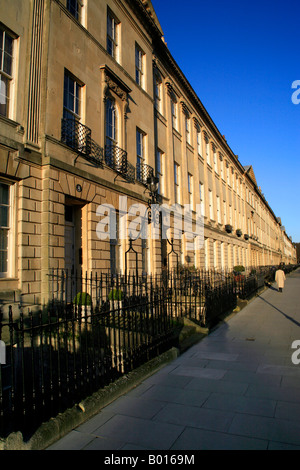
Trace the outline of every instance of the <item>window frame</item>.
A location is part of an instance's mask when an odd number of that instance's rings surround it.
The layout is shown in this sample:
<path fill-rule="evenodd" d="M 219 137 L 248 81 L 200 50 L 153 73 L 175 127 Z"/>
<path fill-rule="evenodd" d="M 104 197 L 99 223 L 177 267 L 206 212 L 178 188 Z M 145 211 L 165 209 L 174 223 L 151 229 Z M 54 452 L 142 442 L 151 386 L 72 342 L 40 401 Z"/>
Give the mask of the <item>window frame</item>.
<path fill-rule="evenodd" d="M 63 117 L 69 119 L 73 119 L 78 122 L 81 120 L 82 102 L 82 85 L 77 78 L 66 69 L 65 68 L 64 79 L 63 104 Z M 72 93 L 69 86 L 71 82 L 73 86 L 73 100 L 72 107 L 69 107 L 69 101 Z M 66 80 L 68 80 L 68 89 L 66 89 Z"/>
<path fill-rule="evenodd" d="M 202 140 L 201 129 L 197 128 L 197 152 L 199 156 L 202 156 Z"/>
<path fill-rule="evenodd" d="M 162 196 L 163 196 L 165 191 L 164 184 L 164 152 L 163 152 L 159 149 L 157 149 L 156 154 L 156 177 L 157 175 L 159 181 L 158 184 L 158 194 Z"/>
<path fill-rule="evenodd" d="M 118 62 L 120 62 L 119 40 L 120 32 L 120 22 L 114 13 L 108 8 L 107 11 L 107 21 L 106 28 L 107 26 L 106 35 L 106 50 L 110 56 L 116 60 Z M 109 33 L 109 19 L 111 19 L 112 25 L 112 30 L 113 34 L 112 37 Z M 111 43 L 111 51 L 109 50 L 109 46 L 108 44 L 109 40 Z"/>
<path fill-rule="evenodd" d="M 188 173 L 188 189 L 189 199 L 190 209 L 193 210 L 194 210 L 193 195 L 193 175 L 190 173 Z"/>
<path fill-rule="evenodd" d="M 136 170 L 137 174 L 136 174 L 138 182 L 143 180 L 142 176 L 143 176 L 142 166 L 145 162 L 146 158 L 146 135 L 141 129 L 137 128 L 136 129 Z"/>
<path fill-rule="evenodd" d="M 14 267 L 14 251 L 13 247 L 14 243 L 14 206 L 14 185 L 8 181 L 0 180 L 0 185 L 5 185 L 8 189 L 8 203 L 0 203 L 0 211 L 2 212 L 1 208 L 6 206 L 7 210 L 7 215 L 8 223 L 4 229 L 7 233 L 6 239 L 7 241 L 7 245 L 5 249 L 1 247 L 0 252 L 7 252 L 7 257 L 6 261 L 7 265 L 7 271 L 0 271 L 0 279 L 10 278 L 13 277 Z M 2 232 L 2 223 L 0 229 Z M 2 268 L 1 264 L 0 266 L 1 270 Z"/>
<path fill-rule="evenodd" d="M 81 22 L 82 16 L 81 12 L 82 6 L 83 6 L 81 1 L 79 0 L 66 0 L 66 7 L 70 14 L 79 22 Z M 72 2 L 75 4 L 74 6 L 72 3 Z"/>
<path fill-rule="evenodd" d="M 205 138 L 205 145 L 206 157 L 206 161 L 209 166 L 211 166 L 211 162 L 210 147 L 210 142 L 208 137 L 206 135 Z"/>
<path fill-rule="evenodd" d="M 213 192 L 210 188 L 208 191 L 209 191 L 209 212 L 210 220 L 214 221 L 215 220 L 214 217 L 214 211 L 213 196 Z"/>
<path fill-rule="evenodd" d="M 0 116 L 5 116 L 3 117 L 9 118 L 11 114 L 11 90 L 13 81 L 14 69 L 14 63 L 15 41 L 16 38 L 4 25 L 0 24 L 0 29 L 2 32 L 2 43 L 0 46 L 0 111 Z M 9 52 L 7 51 L 6 40 L 7 36 L 10 40 Z M 8 68 L 5 67 L 5 61 L 7 63 L 7 57 L 9 57 Z M 2 83 L 3 84 L 4 92 L 5 93 L 1 93 Z M 1 107 L 4 106 L 5 112 L 1 112 Z M 4 104 L 1 103 L 2 96 L 4 99 Z"/>
<path fill-rule="evenodd" d="M 201 211 L 201 216 L 205 217 L 205 199 L 204 186 L 204 182 L 203 184 L 200 180 L 199 185 L 199 195 Z"/>
<path fill-rule="evenodd" d="M 154 100 L 155 108 L 161 115 L 162 113 L 162 79 L 159 72 L 156 70 L 154 73 Z"/>
<path fill-rule="evenodd" d="M 172 124 L 172 128 L 177 131 L 178 129 L 178 111 L 177 107 L 178 105 L 176 99 L 172 98 L 171 99 L 171 110 Z"/>
<path fill-rule="evenodd" d="M 185 126 L 186 138 L 186 142 L 187 144 L 191 144 L 191 131 L 190 118 L 186 113 L 185 118 Z"/>
<path fill-rule="evenodd" d="M 111 147 L 119 146 L 118 145 L 118 112 L 115 99 L 108 97 L 107 96 L 105 103 L 105 144 L 108 145 L 108 141 Z M 111 125 L 109 120 L 108 119 L 108 113 L 111 109 Z M 108 109 L 108 106 L 110 102 L 111 104 L 110 109 Z M 108 129 L 112 129 L 112 132 L 108 132 Z"/>
<path fill-rule="evenodd" d="M 145 70 L 144 60 L 145 54 L 141 47 L 136 43 L 135 46 L 135 81 L 140 87 L 144 89 L 145 87 Z"/>
<path fill-rule="evenodd" d="M 175 162 L 174 163 L 174 195 L 175 203 L 180 204 L 180 186 L 179 182 L 180 174 L 180 165 Z"/>

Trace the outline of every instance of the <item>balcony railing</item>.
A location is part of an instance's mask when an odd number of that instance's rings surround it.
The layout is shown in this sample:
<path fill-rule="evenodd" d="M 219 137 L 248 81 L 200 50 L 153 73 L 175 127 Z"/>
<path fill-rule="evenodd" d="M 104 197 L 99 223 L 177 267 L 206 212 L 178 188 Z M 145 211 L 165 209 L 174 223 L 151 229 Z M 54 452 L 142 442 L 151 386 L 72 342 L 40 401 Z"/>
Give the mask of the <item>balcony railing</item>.
<path fill-rule="evenodd" d="M 98 166 L 102 166 L 103 162 L 103 148 L 98 145 L 91 137 L 91 129 L 79 122 L 74 119 L 70 119 L 62 118 L 61 137 L 61 141 L 67 145 L 75 151 L 84 158 L 94 164 Z"/>
<path fill-rule="evenodd" d="M 150 178 L 154 175 L 154 171 L 152 167 L 147 164 L 143 162 L 137 161 L 136 173 L 136 177 L 137 181 L 141 182 L 142 184 L 147 185 L 148 183 L 148 178 Z"/>
<path fill-rule="evenodd" d="M 135 182 L 135 178 L 136 172 L 135 174 L 135 169 L 134 165 L 133 165 L 129 162 L 127 162 L 127 169 L 126 173 L 122 175 L 126 181 L 134 183 Z"/>
<path fill-rule="evenodd" d="M 61 137 L 61 141 L 71 148 L 79 154 L 85 156 L 91 155 L 91 149 L 92 145 L 91 138 L 91 129 L 74 119 L 62 118 Z"/>
<path fill-rule="evenodd" d="M 91 140 L 91 152 L 88 158 L 88 159 L 97 165 L 102 166 L 104 157 L 103 154 L 103 148 L 98 145 L 94 140 Z"/>
<path fill-rule="evenodd" d="M 109 144 L 105 145 L 105 161 L 106 165 L 113 169 L 117 172 L 121 174 L 126 173 L 127 165 L 127 152 L 119 147 L 113 144 Z"/>
<path fill-rule="evenodd" d="M 105 147 L 105 164 L 114 170 L 121 176 L 126 180 L 130 182 L 135 182 L 135 169 L 133 165 L 128 162 L 127 156 L 127 152 L 121 148 L 113 144 L 107 144 Z"/>

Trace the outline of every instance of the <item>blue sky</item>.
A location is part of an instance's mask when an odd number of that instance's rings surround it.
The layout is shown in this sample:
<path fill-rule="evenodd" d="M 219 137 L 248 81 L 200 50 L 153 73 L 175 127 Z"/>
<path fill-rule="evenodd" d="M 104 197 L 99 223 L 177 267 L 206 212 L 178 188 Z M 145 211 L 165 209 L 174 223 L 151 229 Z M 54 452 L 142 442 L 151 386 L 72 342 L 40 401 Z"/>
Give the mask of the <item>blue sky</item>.
<path fill-rule="evenodd" d="M 292 237 L 294 242 L 300 242 L 300 103 L 296 105 L 292 101 L 292 95 L 298 90 L 292 89 L 292 83 L 300 78 L 300 0 L 215 0 L 210 2 L 198 0 L 151 0 L 163 30 L 166 42 L 171 53 L 222 134 L 243 165 L 252 165 L 256 176 L 257 182 L 277 217 L 280 217 L 288 235 Z"/>

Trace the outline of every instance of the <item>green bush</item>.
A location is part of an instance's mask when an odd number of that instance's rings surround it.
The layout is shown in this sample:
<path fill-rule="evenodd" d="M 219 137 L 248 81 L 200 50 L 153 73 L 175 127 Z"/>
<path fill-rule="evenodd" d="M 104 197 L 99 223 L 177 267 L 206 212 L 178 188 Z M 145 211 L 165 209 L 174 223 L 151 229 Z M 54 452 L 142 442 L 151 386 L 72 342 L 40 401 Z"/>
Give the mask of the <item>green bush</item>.
<path fill-rule="evenodd" d="M 238 265 L 233 268 L 234 272 L 241 272 L 245 271 L 245 267 L 241 265 Z"/>
<path fill-rule="evenodd" d="M 92 302 L 91 297 L 88 293 L 82 292 L 78 292 L 80 293 L 77 293 L 73 300 L 74 305 L 91 306 Z"/>
<path fill-rule="evenodd" d="M 123 297 L 123 294 L 121 290 L 119 289 L 112 289 L 114 290 L 110 291 L 108 298 L 111 302 L 113 300 L 121 301 Z"/>

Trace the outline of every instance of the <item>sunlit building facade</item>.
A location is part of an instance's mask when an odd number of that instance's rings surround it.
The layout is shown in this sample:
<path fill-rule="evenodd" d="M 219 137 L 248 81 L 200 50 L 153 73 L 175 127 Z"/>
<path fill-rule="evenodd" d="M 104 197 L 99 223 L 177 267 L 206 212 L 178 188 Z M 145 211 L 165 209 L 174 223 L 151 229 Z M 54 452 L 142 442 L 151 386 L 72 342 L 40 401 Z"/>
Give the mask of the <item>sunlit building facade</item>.
<path fill-rule="evenodd" d="M 1 212 L 0 290 L 14 300 L 22 293 L 24 301 L 39 304 L 47 300 L 49 291 L 48 275 L 51 269 L 65 269 L 69 271 L 125 273 L 125 269 L 156 274 L 178 263 L 198 268 L 231 269 L 236 265 L 255 266 L 295 262 L 295 250 L 281 223 L 270 208 L 257 184 L 252 166 L 245 167 L 230 148 L 172 56 L 164 40 L 163 32 L 150 1 L 134 0 L 12 0 L 8 2 L 0 0 L 0 34 L 0 199 Z M 190 206 L 194 225 L 200 209 L 203 219 L 203 244 L 193 247 L 186 243 L 187 234 L 178 237 L 172 225 L 165 239 L 160 228 L 154 238 L 152 225 L 147 222 L 148 236 L 137 237 L 128 230 L 129 225 L 134 230 L 134 218 L 128 209 L 137 205 L 148 207 L 150 195 L 149 183 L 154 176 L 158 178 L 158 204 Z M 116 229 L 112 236 L 99 236 L 99 223 L 112 207 L 114 211 Z M 133 254 L 129 252 L 130 245 L 135 249 Z"/>

